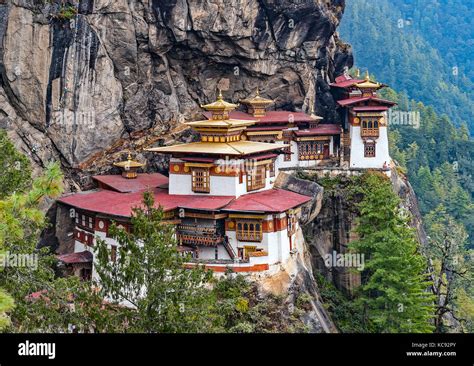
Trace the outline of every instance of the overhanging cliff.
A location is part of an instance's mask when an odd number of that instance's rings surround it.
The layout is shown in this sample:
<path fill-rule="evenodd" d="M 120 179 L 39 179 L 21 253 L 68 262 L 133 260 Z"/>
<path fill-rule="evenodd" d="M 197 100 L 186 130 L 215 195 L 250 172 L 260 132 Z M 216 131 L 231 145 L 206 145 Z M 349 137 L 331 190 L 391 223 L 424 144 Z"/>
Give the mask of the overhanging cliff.
<path fill-rule="evenodd" d="M 288 1 L 254 0 L 233 1 L 139 0 L 99 0 L 63 1 L 14 0 L 0 5 L 0 124 L 8 129 L 17 146 L 24 150 L 39 169 L 51 160 L 60 160 L 71 189 L 87 186 L 89 174 L 107 170 L 116 154 L 128 148 L 140 152 L 142 147 L 159 140 L 180 138 L 179 123 L 199 112 L 198 104 L 214 99 L 218 87 L 222 88 L 227 99 L 236 101 L 247 96 L 258 86 L 264 94 L 276 100 L 276 108 L 308 110 L 309 103 L 314 100 L 316 112 L 330 121 L 336 121 L 335 103 L 329 91 L 328 81 L 352 63 L 351 48 L 339 39 L 336 31 L 345 5 L 343 0 Z M 153 161 L 149 166 L 153 169 L 162 167 L 156 157 L 146 157 Z"/>

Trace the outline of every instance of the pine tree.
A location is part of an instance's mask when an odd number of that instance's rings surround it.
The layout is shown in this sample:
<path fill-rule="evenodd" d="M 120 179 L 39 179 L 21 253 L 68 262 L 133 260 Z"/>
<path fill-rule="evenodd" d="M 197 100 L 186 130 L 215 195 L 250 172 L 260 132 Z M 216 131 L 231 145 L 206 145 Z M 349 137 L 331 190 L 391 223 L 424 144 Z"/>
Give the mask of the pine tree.
<path fill-rule="evenodd" d="M 434 329 L 431 323 L 434 314 L 433 305 L 433 299 L 429 291 L 430 284 L 426 273 L 427 265 L 425 258 L 419 253 L 418 243 L 413 230 L 409 226 L 409 216 L 399 208 L 400 200 L 392 190 L 390 182 L 385 175 L 374 173 L 367 173 L 362 178 L 358 192 L 363 194 L 363 199 L 358 205 L 360 215 L 357 230 L 360 239 L 351 243 L 350 248 L 364 254 L 366 260 L 362 286 L 357 300 L 363 310 L 367 328 L 373 332 L 430 332 Z"/>
<path fill-rule="evenodd" d="M 31 168 L 27 157 L 16 150 L 13 144 L 8 137 L 5 130 L 0 129 L 0 168 L 2 173 L 0 176 L 0 199 L 1 199 L 15 192 L 22 192 L 31 185 Z"/>
<path fill-rule="evenodd" d="M 449 319 L 453 318 L 460 322 L 467 322 L 472 323 L 474 319 L 471 315 L 464 314 L 469 318 L 459 318 L 456 309 L 460 294 L 462 299 L 466 293 L 463 287 L 463 280 L 471 282 L 472 270 L 472 259 L 465 247 L 467 235 L 462 225 L 456 222 L 453 217 L 449 215 L 441 204 L 437 209 L 428 214 L 426 218 L 426 225 L 428 229 L 429 237 L 428 255 L 433 259 L 435 270 L 435 279 L 433 287 L 436 298 L 436 314 L 435 323 L 437 332 L 442 332 L 449 331 L 450 327 L 457 328 Z M 464 304 L 468 305 L 467 299 L 464 299 Z"/>
<path fill-rule="evenodd" d="M 149 191 L 144 194 L 143 208 L 134 208 L 131 220 L 133 231 L 129 233 L 114 226 L 111 229 L 111 236 L 119 243 L 116 261 L 111 261 L 111 250 L 105 242 L 99 240 L 96 251 L 98 262 L 96 267 L 103 293 L 110 301 L 119 305 L 123 310 L 125 305 L 132 310 L 127 312 L 125 317 L 130 325 L 128 331 L 135 332 L 195 332 L 212 331 L 212 302 L 206 285 L 212 279 L 212 274 L 200 267 L 190 269 L 184 268 L 187 258 L 178 253 L 173 226 L 163 222 L 163 210 L 154 207 L 154 197 Z"/>

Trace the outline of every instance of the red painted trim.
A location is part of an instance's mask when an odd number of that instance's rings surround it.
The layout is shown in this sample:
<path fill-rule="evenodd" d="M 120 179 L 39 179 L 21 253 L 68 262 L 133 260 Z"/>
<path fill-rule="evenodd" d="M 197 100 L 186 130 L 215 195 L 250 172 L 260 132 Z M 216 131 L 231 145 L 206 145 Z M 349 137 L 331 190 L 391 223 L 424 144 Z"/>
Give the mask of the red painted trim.
<path fill-rule="evenodd" d="M 204 265 L 205 269 L 212 270 L 213 272 L 217 272 L 221 273 L 225 272 L 229 269 L 233 270 L 235 272 L 257 272 L 264 271 L 269 269 L 269 265 L 267 264 L 257 264 L 252 266 L 246 267 L 235 267 L 231 265 L 227 266 Z M 185 263 L 185 268 L 189 268 L 189 269 L 194 267 L 198 264 L 191 263 L 187 263 L 186 265 Z"/>

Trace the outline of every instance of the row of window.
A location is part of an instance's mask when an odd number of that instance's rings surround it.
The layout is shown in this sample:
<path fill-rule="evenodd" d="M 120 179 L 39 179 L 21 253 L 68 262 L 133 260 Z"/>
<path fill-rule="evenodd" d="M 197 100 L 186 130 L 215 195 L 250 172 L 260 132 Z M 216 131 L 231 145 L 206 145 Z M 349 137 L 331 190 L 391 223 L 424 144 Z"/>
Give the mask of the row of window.
<path fill-rule="evenodd" d="M 330 157 L 329 156 L 329 145 L 327 141 L 303 141 L 298 143 L 298 156 L 299 160 L 318 160 Z"/>
<path fill-rule="evenodd" d="M 192 186 L 192 191 L 198 193 L 210 193 L 210 172 L 208 168 L 193 168 L 191 172 Z M 252 191 L 264 188 L 266 181 L 266 172 L 267 170 L 265 165 L 260 165 L 248 170 L 247 171 L 247 191 Z M 275 176 L 275 168 L 274 163 L 270 164 L 269 174 L 270 178 Z"/>

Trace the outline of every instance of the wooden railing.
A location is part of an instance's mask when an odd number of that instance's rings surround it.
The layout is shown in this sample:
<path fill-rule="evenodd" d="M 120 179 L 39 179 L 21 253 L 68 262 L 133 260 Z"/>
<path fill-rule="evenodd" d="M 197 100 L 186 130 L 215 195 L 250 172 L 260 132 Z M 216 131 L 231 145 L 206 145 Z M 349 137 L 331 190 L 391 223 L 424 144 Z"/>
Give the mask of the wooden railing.
<path fill-rule="evenodd" d="M 379 137 L 379 129 L 377 128 L 361 128 L 361 136 L 364 137 Z"/>

